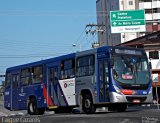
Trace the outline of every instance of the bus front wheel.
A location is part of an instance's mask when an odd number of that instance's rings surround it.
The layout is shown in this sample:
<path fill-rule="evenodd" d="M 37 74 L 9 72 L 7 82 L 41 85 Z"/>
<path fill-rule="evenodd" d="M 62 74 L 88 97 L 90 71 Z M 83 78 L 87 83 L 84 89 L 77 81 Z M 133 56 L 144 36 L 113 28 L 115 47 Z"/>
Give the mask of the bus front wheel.
<path fill-rule="evenodd" d="M 38 108 L 37 105 L 36 99 L 32 98 L 34 99 L 30 99 L 28 103 L 28 114 L 33 115 L 40 115 L 44 114 L 44 110 L 45 112 L 44 108 Z"/>
<path fill-rule="evenodd" d="M 82 106 L 83 112 L 88 114 L 95 113 L 95 106 L 94 106 L 92 98 L 90 94 L 84 94 L 82 100 Z"/>

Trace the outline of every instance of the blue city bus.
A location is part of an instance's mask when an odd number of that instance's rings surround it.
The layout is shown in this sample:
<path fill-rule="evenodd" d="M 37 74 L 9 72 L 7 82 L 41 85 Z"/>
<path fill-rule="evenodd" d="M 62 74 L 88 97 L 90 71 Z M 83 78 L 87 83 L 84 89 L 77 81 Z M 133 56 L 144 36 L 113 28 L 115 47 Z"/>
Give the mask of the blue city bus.
<path fill-rule="evenodd" d="M 86 113 L 94 113 L 97 107 L 108 107 L 109 110 L 114 111 L 125 111 L 128 104 L 147 104 L 152 102 L 152 85 L 150 69 L 148 63 L 148 59 L 144 50 L 140 49 L 125 47 L 120 47 L 107 46 L 98 48 L 79 52 L 61 56 L 27 64 L 22 65 L 9 68 L 6 71 L 5 91 L 4 98 L 4 105 L 6 109 L 13 110 L 27 110 L 29 114 L 34 115 L 40 114 L 44 114 L 44 110 L 53 110 L 56 112 L 71 112 L 73 107 L 79 107 L 80 111 Z"/>

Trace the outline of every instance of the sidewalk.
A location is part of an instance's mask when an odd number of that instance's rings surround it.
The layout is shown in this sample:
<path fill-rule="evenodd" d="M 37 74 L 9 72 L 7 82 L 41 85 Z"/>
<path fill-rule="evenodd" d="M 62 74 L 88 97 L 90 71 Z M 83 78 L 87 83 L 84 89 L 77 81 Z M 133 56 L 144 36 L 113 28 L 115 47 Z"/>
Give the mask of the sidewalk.
<path fill-rule="evenodd" d="M 28 114 L 27 113 L 27 111 L 26 110 L 16 111 L 11 111 L 7 109 L 4 108 L 4 106 L 3 97 L 0 97 L 0 117 L 6 116 L 4 117 L 11 116 L 18 116 L 16 115 L 20 116 Z"/>

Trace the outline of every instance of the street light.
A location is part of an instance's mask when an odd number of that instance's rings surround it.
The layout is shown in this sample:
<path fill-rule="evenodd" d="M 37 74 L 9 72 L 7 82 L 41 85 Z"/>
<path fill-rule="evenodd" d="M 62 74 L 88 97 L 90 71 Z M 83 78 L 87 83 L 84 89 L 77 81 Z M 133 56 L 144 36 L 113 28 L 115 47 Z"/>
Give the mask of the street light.
<path fill-rule="evenodd" d="M 79 46 L 79 51 L 81 51 L 81 44 L 77 45 L 78 44 L 72 44 L 73 47 L 75 47 Z"/>

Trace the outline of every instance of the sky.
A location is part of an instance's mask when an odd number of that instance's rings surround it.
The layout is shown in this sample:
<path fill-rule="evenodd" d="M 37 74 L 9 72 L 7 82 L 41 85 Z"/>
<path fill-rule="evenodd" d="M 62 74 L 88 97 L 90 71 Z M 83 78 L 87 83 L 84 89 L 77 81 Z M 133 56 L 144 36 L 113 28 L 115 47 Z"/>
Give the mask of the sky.
<path fill-rule="evenodd" d="M 45 59 L 49 57 L 53 57 L 77 51 L 81 49 L 82 50 L 91 49 L 91 44 L 95 41 L 94 37 L 90 35 L 86 35 L 85 28 L 86 24 L 92 23 L 96 23 L 96 0 L 0 0 L 0 74 L 4 74 L 7 67 L 18 65 L 40 60 Z M 73 47 L 72 44 L 77 44 L 76 47 Z"/>

